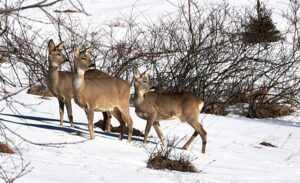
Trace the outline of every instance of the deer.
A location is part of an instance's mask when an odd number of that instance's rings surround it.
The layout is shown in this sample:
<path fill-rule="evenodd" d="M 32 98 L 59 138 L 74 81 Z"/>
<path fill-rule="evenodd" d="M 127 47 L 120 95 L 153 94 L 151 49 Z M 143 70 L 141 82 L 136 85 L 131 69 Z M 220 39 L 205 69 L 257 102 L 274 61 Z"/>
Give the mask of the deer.
<path fill-rule="evenodd" d="M 56 46 L 54 42 L 51 38 L 48 43 L 48 56 L 49 66 L 48 70 L 49 70 L 47 78 L 47 86 L 51 92 L 58 100 L 59 106 L 60 122 L 60 126 L 63 126 L 64 105 L 66 105 L 67 112 L 70 123 L 73 128 L 74 126 L 73 121 L 71 100 L 74 97 L 73 92 L 73 86 L 72 82 L 73 80 L 73 76 L 72 72 L 66 71 L 59 71 L 59 66 L 66 62 L 66 57 L 62 54 L 63 44 L 62 42 L 57 45 Z M 94 69 L 87 71 L 85 77 L 110 77 L 110 75 L 98 70 Z M 104 120 L 106 123 L 106 131 L 110 131 L 110 121 L 111 115 L 108 111 L 103 113 Z"/>
<path fill-rule="evenodd" d="M 76 104 L 83 108 L 86 113 L 88 121 L 88 127 L 90 139 L 94 139 L 94 127 L 93 120 L 95 111 L 109 111 L 120 123 L 121 128 L 120 139 L 123 139 L 124 127 L 126 124 L 128 128 L 128 142 L 131 142 L 132 135 L 133 129 L 133 122 L 129 112 L 130 85 L 128 81 L 117 78 L 109 77 L 101 77 L 87 78 L 84 76 L 87 71 L 89 66 L 91 63 L 91 55 L 88 49 L 81 53 L 79 48 L 75 48 L 74 53 L 74 68 L 73 85 L 74 99 Z"/>
<path fill-rule="evenodd" d="M 147 138 L 151 128 L 153 126 L 162 144 L 165 145 L 164 141 L 164 137 L 160 127 L 159 121 L 162 120 L 174 119 L 178 119 L 183 122 L 187 122 L 195 130 L 193 134 L 183 147 L 183 149 L 188 149 L 193 141 L 197 136 L 199 134 L 202 140 L 202 153 L 205 153 L 207 140 L 207 133 L 199 122 L 199 115 L 205 103 L 199 98 L 188 92 L 174 93 L 163 91 L 156 91 L 151 87 L 150 82 L 149 75 L 145 72 L 141 74 L 138 70 L 134 70 L 134 95 L 133 102 L 137 116 L 147 121 L 144 134 L 144 143 L 147 143 Z"/>

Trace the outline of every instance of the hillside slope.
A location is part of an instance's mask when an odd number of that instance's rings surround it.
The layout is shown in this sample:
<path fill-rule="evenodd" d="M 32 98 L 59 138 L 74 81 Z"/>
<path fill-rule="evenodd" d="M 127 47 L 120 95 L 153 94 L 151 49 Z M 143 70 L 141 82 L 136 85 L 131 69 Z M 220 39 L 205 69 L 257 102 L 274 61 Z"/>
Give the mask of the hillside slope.
<path fill-rule="evenodd" d="M 201 146 L 201 141 L 199 137 L 188 153 L 193 157 L 198 158 L 193 162 L 202 173 L 182 173 L 174 171 L 159 171 L 146 168 L 148 152 L 155 144 L 149 142 L 145 147 L 141 141 L 135 140 L 130 144 L 125 140 L 119 141 L 116 134 L 103 133 L 98 127 L 95 140 L 86 140 L 88 136 L 85 114 L 78 106 L 74 105 L 75 128 L 70 128 L 67 122 L 63 128 L 59 126 L 57 101 L 53 98 L 47 100 L 21 92 L 13 98 L 20 103 L 14 106 L 18 113 L 7 107 L 0 112 L 0 119 L 4 124 L 27 139 L 37 143 L 76 143 L 54 147 L 49 147 L 29 144 L 15 137 L 16 141 L 22 152 L 25 160 L 30 163 L 33 168 L 32 172 L 22 178 L 17 182 L 24 183 L 39 183 L 70 182 L 74 183 L 91 182 L 102 182 L 106 183 L 113 182 L 181 182 L 249 182 L 262 183 L 266 181 L 275 182 L 295 183 L 300 181 L 300 135 L 300 130 L 297 123 L 273 119 L 263 120 L 253 120 L 240 117 L 224 117 L 200 114 L 201 119 L 208 134 L 207 155 L 200 154 Z M 170 137 L 185 137 L 185 141 L 194 130 L 187 125 L 174 120 L 161 123 L 164 134 Z M 134 127 L 143 130 L 146 122 L 136 116 L 132 108 L 131 113 L 134 120 Z M 279 147 L 277 148 L 266 147 L 258 144 L 263 141 L 269 142 Z M 159 141 L 152 128 L 150 141 Z M 102 114 L 97 114 L 95 120 L 100 118 Z M 6 105 L 2 101 L 1 106 Z M 119 124 L 113 121 L 114 125 Z"/>

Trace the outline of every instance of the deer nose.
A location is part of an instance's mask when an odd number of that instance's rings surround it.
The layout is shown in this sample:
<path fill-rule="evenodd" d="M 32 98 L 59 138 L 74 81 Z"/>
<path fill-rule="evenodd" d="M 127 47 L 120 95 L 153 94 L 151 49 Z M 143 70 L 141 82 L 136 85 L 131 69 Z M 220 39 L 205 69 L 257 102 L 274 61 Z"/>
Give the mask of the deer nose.
<path fill-rule="evenodd" d="M 95 63 L 91 63 L 89 66 L 89 68 L 92 68 L 96 67 Z"/>

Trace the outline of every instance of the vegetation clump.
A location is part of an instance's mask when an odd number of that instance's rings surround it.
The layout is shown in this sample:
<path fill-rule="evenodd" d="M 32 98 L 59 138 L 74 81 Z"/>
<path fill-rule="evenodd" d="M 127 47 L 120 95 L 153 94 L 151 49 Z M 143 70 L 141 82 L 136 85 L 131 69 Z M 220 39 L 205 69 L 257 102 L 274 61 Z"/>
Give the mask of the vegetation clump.
<path fill-rule="evenodd" d="M 9 145 L 4 143 L 0 143 L 0 153 L 13 154 L 15 153 L 10 147 Z"/>
<path fill-rule="evenodd" d="M 158 147 L 158 144 L 154 149 L 154 150 L 150 152 L 149 157 L 147 164 L 148 169 L 149 168 L 161 170 L 166 169 L 179 171 L 184 172 L 199 172 L 196 168 L 192 163 L 191 161 L 191 157 L 182 153 L 178 154 L 174 153 L 175 148 L 174 147 L 176 140 L 174 139 L 172 140 L 168 140 L 167 145 L 168 146 L 162 146 Z"/>
<path fill-rule="evenodd" d="M 243 34 L 243 42 L 252 44 L 263 43 L 277 42 L 278 41 L 282 38 L 280 33 L 277 29 L 272 20 L 271 15 L 271 11 L 267 10 L 265 6 L 259 1 L 261 0 L 257 0 L 256 9 L 256 15 L 248 15 L 248 20 L 246 24 L 244 25 L 245 31 Z"/>

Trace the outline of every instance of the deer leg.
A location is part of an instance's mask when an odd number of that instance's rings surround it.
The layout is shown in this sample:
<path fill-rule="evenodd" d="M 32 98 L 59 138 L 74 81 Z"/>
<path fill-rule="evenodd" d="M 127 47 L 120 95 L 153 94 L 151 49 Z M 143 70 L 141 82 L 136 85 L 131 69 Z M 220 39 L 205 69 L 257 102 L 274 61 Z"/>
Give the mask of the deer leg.
<path fill-rule="evenodd" d="M 119 137 L 121 141 L 124 137 L 124 123 L 122 122 L 120 122 L 120 137 Z M 121 117 L 120 116 L 120 118 L 121 118 Z"/>
<path fill-rule="evenodd" d="M 105 132 L 111 132 L 111 118 L 112 116 L 110 112 L 104 112 L 102 113 L 103 115 L 103 122 L 105 125 Z"/>
<path fill-rule="evenodd" d="M 74 128 L 73 118 L 72 113 L 72 109 L 71 100 L 69 100 L 66 102 L 66 106 L 69 120 L 72 128 L 73 126 Z"/>
<path fill-rule="evenodd" d="M 90 109 L 87 109 L 86 112 L 88 120 L 88 127 L 90 138 L 90 139 L 94 139 L 94 126 L 93 122 L 94 116 L 94 111 Z"/>
<path fill-rule="evenodd" d="M 131 142 L 133 130 L 133 123 L 132 119 L 129 114 L 129 111 L 125 111 L 127 112 L 121 112 L 122 118 L 124 123 L 125 122 L 126 122 L 128 130 L 128 142 Z"/>
<path fill-rule="evenodd" d="M 60 120 L 60 126 L 64 127 L 63 126 L 64 111 L 64 104 L 63 100 L 58 99 L 59 104 L 59 108 Z"/>
<path fill-rule="evenodd" d="M 153 124 L 153 126 L 160 140 L 162 145 L 165 146 L 164 137 L 162 132 L 160 128 L 159 121 L 155 121 Z"/>
<path fill-rule="evenodd" d="M 118 109 L 118 114 L 119 112 L 120 121 L 119 119 L 121 126 L 122 136 L 123 138 L 123 128 L 125 125 L 126 124 L 128 128 L 128 142 L 131 142 L 133 129 L 133 123 L 131 117 L 130 117 L 128 109 Z"/>
<path fill-rule="evenodd" d="M 204 129 L 202 125 L 197 121 L 188 121 L 188 122 L 197 132 L 200 136 L 202 140 L 202 153 L 205 153 L 207 140 L 207 133 Z M 195 139 L 194 134 L 193 135 L 191 138 L 184 146 L 188 147 L 189 145 L 190 144 L 191 144 L 194 139 Z M 187 144 L 188 142 L 189 144 Z"/>
<path fill-rule="evenodd" d="M 121 116 L 121 111 L 120 113 L 119 109 L 114 109 L 112 113 L 115 118 L 119 121 L 120 125 L 120 132 L 119 139 L 121 140 L 123 139 L 124 127 L 124 122 Z"/>
<path fill-rule="evenodd" d="M 197 136 L 198 134 L 199 133 L 195 130 L 193 134 L 190 138 L 185 144 L 182 148 L 186 150 L 189 149 L 189 148 L 191 144 Z"/>
<path fill-rule="evenodd" d="M 153 117 L 151 117 L 147 119 L 147 122 L 145 130 L 144 139 L 144 143 L 147 143 L 147 138 L 149 133 L 154 121 L 156 121 L 154 119 L 156 118 Z"/>

